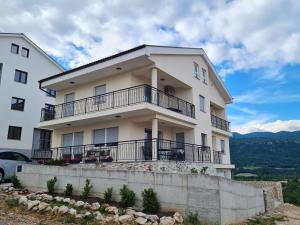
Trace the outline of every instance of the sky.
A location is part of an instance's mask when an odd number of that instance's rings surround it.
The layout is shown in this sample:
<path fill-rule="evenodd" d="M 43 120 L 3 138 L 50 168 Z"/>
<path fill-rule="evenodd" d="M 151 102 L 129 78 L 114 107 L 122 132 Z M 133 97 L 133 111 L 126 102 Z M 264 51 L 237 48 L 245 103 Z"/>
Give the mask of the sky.
<path fill-rule="evenodd" d="M 243 133 L 258 131 L 270 131 L 275 132 L 283 130 L 289 131 L 300 130 L 300 0 L 177 0 L 153 0 L 149 1 L 135 0 L 126 1 L 122 0 L 54 0 L 50 1 L 26 0 L 0 0 L 0 32 L 11 32 L 24 33 L 67 69 L 76 67 L 89 62 L 133 47 L 142 44 L 167 45 L 189 47 L 200 47 L 205 50 L 234 99 L 234 103 L 228 106 L 229 119 L 232 131 Z"/>

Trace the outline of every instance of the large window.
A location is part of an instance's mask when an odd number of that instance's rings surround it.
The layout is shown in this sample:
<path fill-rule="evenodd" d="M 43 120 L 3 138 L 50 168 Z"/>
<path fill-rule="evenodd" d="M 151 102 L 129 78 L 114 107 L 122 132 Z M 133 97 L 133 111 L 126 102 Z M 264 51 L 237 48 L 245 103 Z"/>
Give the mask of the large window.
<path fill-rule="evenodd" d="M 19 45 L 17 45 L 13 43 L 11 45 L 11 53 L 18 54 L 19 52 Z"/>
<path fill-rule="evenodd" d="M 200 111 L 205 112 L 205 97 L 201 95 L 199 97 Z"/>
<path fill-rule="evenodd" d="M 9 125 L 8 132 L 8 139 L 19 140 L 21 140 L 22 127 L 10 126 Z"/>
<path fill-rule="evenodd" d="M 27 77 L 28 73 L 20 70 L 15 70 L 15 76 L 14 80 L 17 82 L 23 83 L 26 84 L 27 82 Z"/>
<path fill-rule="evenodd" d="M 29 49 L 28 49 L 24 47 L 22 47 L 21 54 L 21 56 L 26 57 L 28 58 L 29 56 Z"/>
<path fill-rule="evenodd" d="M 221 153 L 222 151 L 224 154 L 225 150 L 225 140 L 220 140 Z"/>
<path fill-rule="evenodd" d="M 207 134 L 201 133 L 201 142 L 202 146 L 207 146 Z"/>
<path fill-rule="evenodd" d="M 194 63 L 194 76 L 199 79 L 200 79 L 199 74 L 199 63 L 198 65 L 195 61 Z"/>
<path fill-rule="evenodd" d="M 11 105 L 11 109 L 20 111 L 24 111 L 25 101 L 25 99 L 14 97 L 12 97 Z"/>
<path fill-rule="evenodd" d="M 100 104 L 105 102 L 105 95 L 104 95 L 106 92 L 106 85 L 102 85 L 100 86 L 96 86 L 94 90 L 96 98 L 95 100 L 95 104 Z"/>
<path fill-rule="evenodd" d="M 111 145 L 115 145 L 118 141 L 118 127 L 111 127 L 113 128 L 108 128 L 98 129 L 94 130 L 93 135 L 93 143 L 96 144 L 103 144 L 108 143 Z"/>

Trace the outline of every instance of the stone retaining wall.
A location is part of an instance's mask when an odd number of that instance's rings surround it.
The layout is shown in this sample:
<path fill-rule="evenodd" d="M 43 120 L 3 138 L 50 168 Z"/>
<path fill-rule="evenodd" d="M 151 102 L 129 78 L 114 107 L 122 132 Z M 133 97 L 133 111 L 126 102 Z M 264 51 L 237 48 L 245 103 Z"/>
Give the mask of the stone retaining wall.
<path fill-rule="evenodd" d="M 58 180 L 56 188 L 58 192 L 63 192 L 68 183 L 72 184 L 74 189 L 74 193 L 78 194 L 82 191 L 86 178 L 89 178 L 94 187 L 92 191 L 92 195 L 102 197 L 105 190 L 109 187 L 113 187 L 113 197 L 116 201 L 120 200 L 119 190 L 125 183 L 136 193 L 137 199 L 137 206 L 141 206 L 141 192 L 146 188 L 152 187 L 157 192 L 162 211 L 178 211 L 186 215 L 190 213 L 197 213 L 201 221 L 217 224 L 227 224 L 240 222 L 248 218 L 264 211 L 264 206 L 263 193 L 262 189 L 246 184 L 215 176 L 186 174 L 161 172 L 141 171 L 115 170 L 100 170 L 93 168 L 81 168 L 35 165 L 24 165 L 21 172 L 16 173 L 22 184 L 31 191 L 46 191 L 46 181 L 56 176 Z"/>

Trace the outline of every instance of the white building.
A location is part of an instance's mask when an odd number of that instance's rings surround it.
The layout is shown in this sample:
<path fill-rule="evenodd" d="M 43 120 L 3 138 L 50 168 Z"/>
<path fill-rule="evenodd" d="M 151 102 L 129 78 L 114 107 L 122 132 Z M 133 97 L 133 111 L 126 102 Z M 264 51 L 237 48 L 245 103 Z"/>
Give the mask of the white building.
<path fill-rule="evenodd" d="M 49 145 L 51 131 L 42 131 L 37 128 L 40 118 L 40 108 L 48 104 L 53 105 L 55 101 L 54 97 L 47 96 L 47 94 L 39 89 L 39 80 L 48 76 L 64 71 L 62 67 L 58 64 L 41 49 L 26 36 L 21 33 L 0 33 L 0 149 L 19 151 L 30 156 L 32 148 L 43 148 Z"/>
<path fill-rule="evenodd" d="M 56 90 L 57 95 L 55 108 L 49 109 L 42 109 L 42 115 L 40 127 L 44 129 L 53 129 L 52 151 L 46 154 L 54 158 L 63 158 L 72 162 L 98 160 L 102 161 L 122 161 L 165 160 L 190 161 L 211 165 L 222 176 L 230 177 L 230 170 L 235 167 L 230 163 L 229 139 L 230 133 L 226 110 L 226 104 L 231 103 L 232 99 L 202 48 L 183 48 L 143 45 L 53 76 L 40 80 L 41 87 Z M 35 152 L 35 158 L 42 157 L 42 152 Z"/>

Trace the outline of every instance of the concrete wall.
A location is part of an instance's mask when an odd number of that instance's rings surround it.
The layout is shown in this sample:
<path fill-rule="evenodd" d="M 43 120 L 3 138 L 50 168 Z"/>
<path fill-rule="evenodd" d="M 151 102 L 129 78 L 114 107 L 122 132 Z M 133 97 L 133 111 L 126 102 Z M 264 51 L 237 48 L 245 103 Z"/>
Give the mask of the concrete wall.
<path fill-rule="evenodd" d="M 226 224 L 240 222 L 258 213 L 264 212 L 264 207 L 263 192 L 261 188 L 218 177 L 203 175 L 194 175 L 170 173 L 162 173 L 118 170 L 97 170 L 93 168 L 82 168 L 62 167 L 35 165 L 24 165 L 22 172 L 17 173 L 17 175 L 24 186 L 30 190 L 35 191 L 46 190 L 46 182 L 55 176 L 59 179 L 56 187 L 58 192 L 62 192 L 68 183 L 72 183 L 76 195 L 83 189 L 85 179 L 89 178 L 94 186 L 92 191 L 92 195 L 103 196 L 103 192 L 109 187 L 114 187 L 114 199 L 120 200 L 119 191 L 123 184 L 127 184 L 136 193 L 137 199 L 137 206 L 140 206 L 141 199 L 140 198 L 142 189 L 152 187 L 157 192 L 162 211 L 178 211 L 186 215 L 191 212 L 197 213 L 201 221 L 219 224 Z"/>

